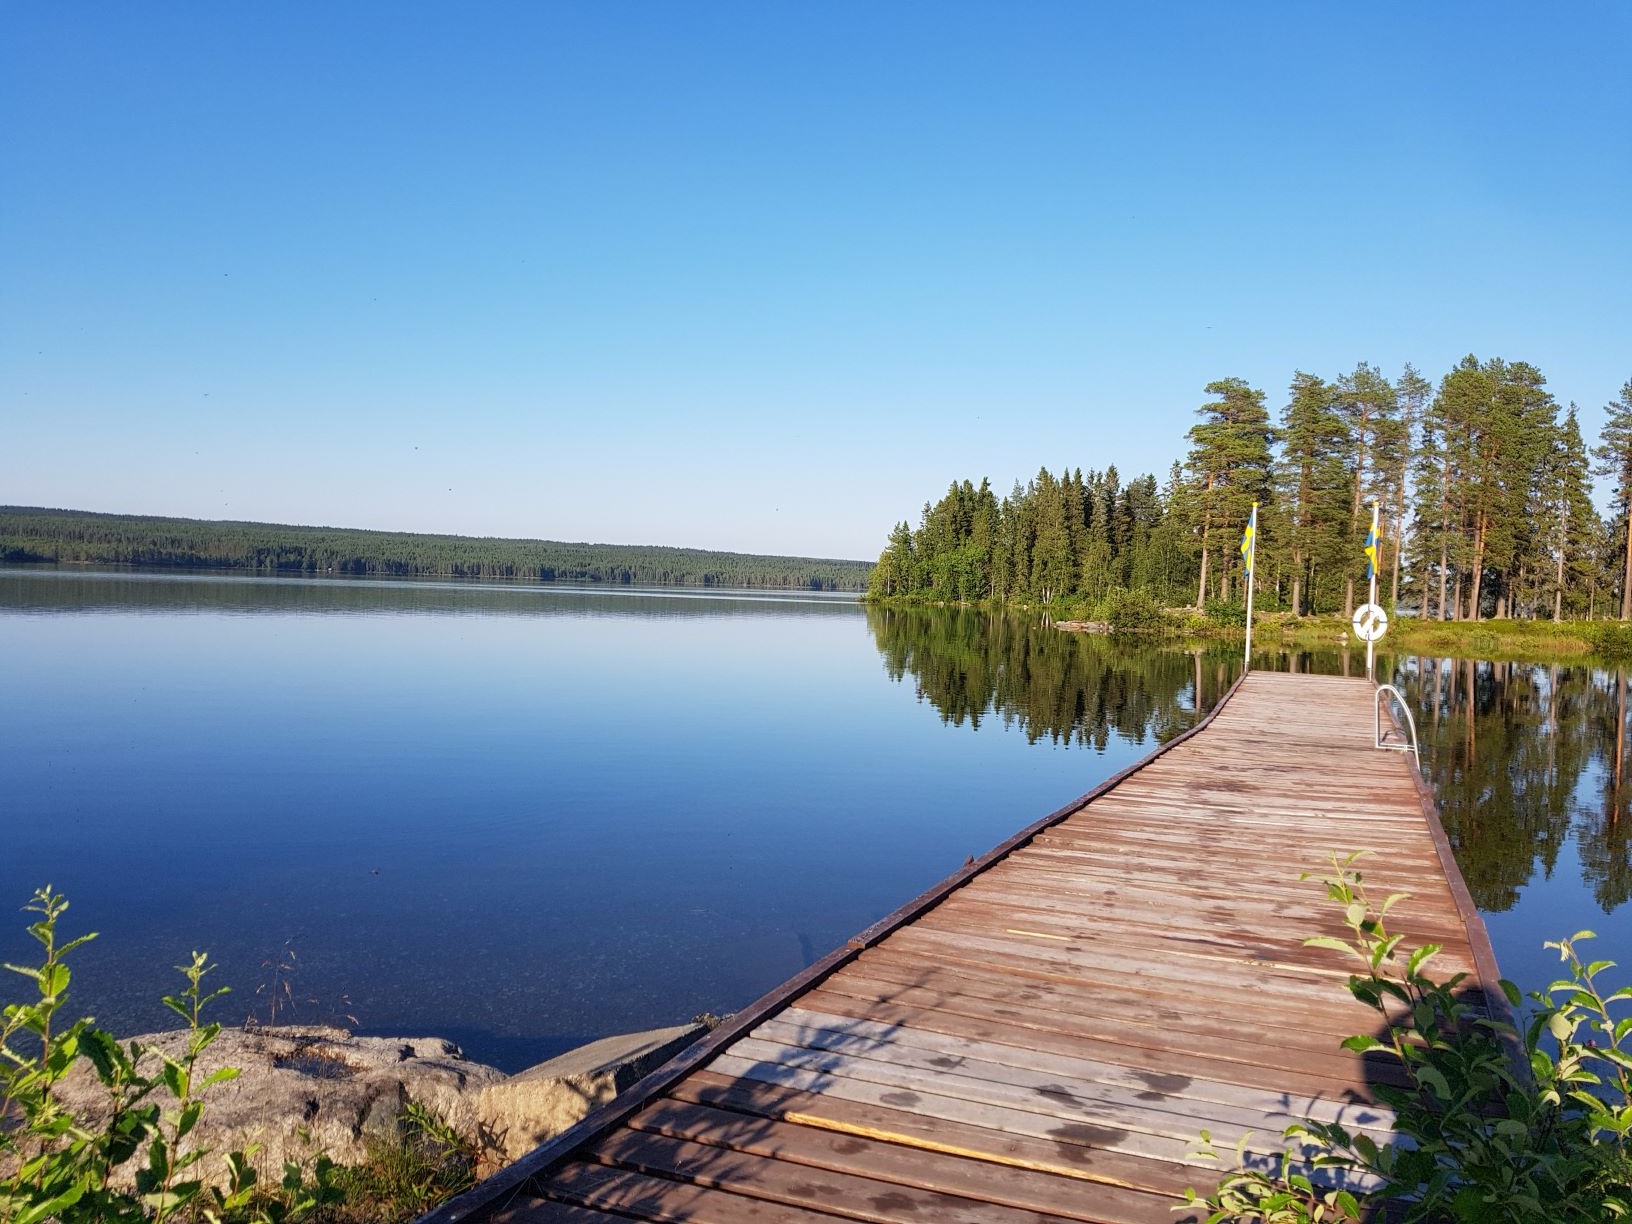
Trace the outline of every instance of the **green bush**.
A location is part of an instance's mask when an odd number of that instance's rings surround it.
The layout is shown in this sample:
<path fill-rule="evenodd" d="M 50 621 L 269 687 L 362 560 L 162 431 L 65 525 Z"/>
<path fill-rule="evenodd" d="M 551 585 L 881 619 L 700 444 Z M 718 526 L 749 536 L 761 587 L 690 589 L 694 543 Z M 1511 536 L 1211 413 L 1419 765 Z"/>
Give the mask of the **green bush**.
<path fill-rule="evenodd" d="M 1157 631 L 1168 627 L 1168 618 L 1157 600 L 1145 589 L 1119 589 L 1108 594 L 1103 605 L 1102 618 L 1108 625 L 1112 633 Z"/>
<path fill-rule="evenodd" d="M 1384 923 L 1399 894 L 1375 906 L 1365 890 L 1355 855 L 1333 859 L 1333 873 L 1321 878 L 1331 899 L 1343 906 L 1350 938 L 1318 937 L 1304 942 L 1351 953 L 1361 964 L 1348 989 L 1383 1018 L 1378 1035 L 1354 1036 L 1342 1044 L 1353 1052 L 1384 1052 L 1401 1062 L 1408 1087 L 1377 1086 L 1377 1098 L 1394 1111 L 1397 1142 L 1385 1146 L 1334 1123 L 1302 1122 L 1286 1129 L 1288 1146 L 1274 1172 L 1239 1167 L 1206 1199 L 1190 1192 L 1188 1202 L 1208 1208 L 1208 1224 L 1232 1221 L 1280 1224 L 1378 1219 L 1489 1224 L 1594 1224 L 1627 1217 L 1632 1198 L 1632 1017 L 1615 1018 L 1613 1010 L 1632 999 L 1632 986 L 1605 994 L 1595 981 L 1613 962 L 1582 962 L 1576 947 L 1591 931 L 1546 946 L 1557 949 L 1569 975 L 1530 996 L 1535 1009 L 1522 1034 L 1464 1002 L 1461 973 L 1439 983 L 1424 973 L 1440 947 L 1429 943 L 1408 953 Z M 1362 1194 L 1322 1185 L 1308 1174 L 1310 1169 L 1374 1176 L 1375 1188 Z M 1503 980 L 1501 987 L 1515 1008 L 1522 1002 L 1517 988 Z M 1202 1155 L 1216 1157 L 1204 1132 Z"/>
<path fill-rule="evenodd" d="M 1205 605 L 1205 613 L 1207 620 L 1211 625 L 1219 627 L 1244 628 L 1246 624 L 1246 609 L 1243 601 L 1208 600 Z"/>
<path fill-rule="evenodd" d="M 1607 660 L 1623 660 L 1632 659 L 1632 623 L 1615 621 L 1592 621 L 1581 626 L 1582 635 L 1589 641 L 1595 653 Z"/>

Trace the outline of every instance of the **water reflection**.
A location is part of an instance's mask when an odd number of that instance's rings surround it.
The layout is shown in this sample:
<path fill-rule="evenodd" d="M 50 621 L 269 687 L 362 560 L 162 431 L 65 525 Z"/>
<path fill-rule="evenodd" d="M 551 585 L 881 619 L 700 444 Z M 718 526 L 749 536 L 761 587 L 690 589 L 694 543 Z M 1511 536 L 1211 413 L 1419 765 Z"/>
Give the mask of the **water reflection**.
<path fill-rule="evenodd" d="M 1449 659 L 1406 659 L 1398 666 L 1399 682 L 1416 705 L 1425 763 L 1440 803 L 1444 824 L 1474 899 L 1482 910 L 1500 912 L 1513 908 L 1521 890 L 1539 875 L 1551 879 L 1573 834 L 1582 882 L 1605 914 L 1632 900 L 1632 850 L 1628 836 L 1632 799 L 1626 741 L 1627 685 L 1626 674 L 1581 666 L 1519 664 Z"/>
<path fill-rule="evenodd" d="M 1241 670 L 1237 653 L 1226 647 L 1184 652 L 1136 640 L 1063 632 L 1039 621 L 964 609 L 870 609 L 867 618 L 889 677 L 899 682 L 911 675 L 919 696 L 938 711 L 944 724 L 976 728 L 994 716 L 1005 729 L 1019 728 L 1028 740 L 1090 748 L 1102 753 L 1114 739 L 1140 744 L 1165 742 L 1185 730 L 1222 695 Z"/>
<path fill-rule="evenodd" d="M 527 581 L 366 578 L 281 578 L 182 571 L 101 570 L 48 567 L 0 567 L 0 611 L 57 616 L 73 613 L 303 615 L 615 616 L 628 618 L 758 616 L 768 608 L 814 616 L 854 616 L 858 597 L 849 593 L 607 585 L 586 586 Z"/>

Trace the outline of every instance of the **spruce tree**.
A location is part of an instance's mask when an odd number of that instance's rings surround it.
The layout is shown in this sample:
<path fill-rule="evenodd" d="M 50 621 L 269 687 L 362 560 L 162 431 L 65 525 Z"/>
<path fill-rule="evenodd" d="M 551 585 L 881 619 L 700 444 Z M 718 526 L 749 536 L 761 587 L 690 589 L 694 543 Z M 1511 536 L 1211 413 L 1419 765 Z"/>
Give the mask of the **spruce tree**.
<path fill-rule="evenodd" d="M 1625 535 L 1625 547 L 1620 564 L 1622 583 L 1620 618 L 1623 622 L 1632 617 L 1632 531 L 1627 530 L 1629 511 L 1632 506 L 1632 378 L 1623 385 L 1618 398 L 1606 405 L 1606 420 L 1600 436 L 1600 443 L 1592 452 L 1597 461 L 1594 474 L 1609 478 L 1616 511 L 1617 530 Z"/>

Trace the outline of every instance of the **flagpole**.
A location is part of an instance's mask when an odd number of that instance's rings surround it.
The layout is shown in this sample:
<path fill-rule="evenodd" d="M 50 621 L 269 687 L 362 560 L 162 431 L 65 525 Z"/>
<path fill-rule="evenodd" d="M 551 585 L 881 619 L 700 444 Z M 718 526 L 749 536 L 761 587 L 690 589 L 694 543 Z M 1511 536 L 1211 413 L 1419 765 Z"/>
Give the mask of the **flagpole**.
<path fill-rule="evenodd" d="M 1244 663 L 1244 673 L 1250 671 L 1253 619 L 1253 599 L 1256 570 L 1255 560 L 1256 544 L 1256 524 L 1258 509 L 1258 503 L 1254 501 L 1249 522 L 1250 542 L 1247 555 L 1247 576 L 1248 580 L 1246 604 L 1246 637 Z"/>
<path fill-rule="evenodd" d="M 1379 527 L 1379 503 L 1374 498 L 1371 537 L 1373 551 L 1368 562 L 1369 576 L 1368 603 L 1375 606 L 1377 594 L 1377 571 L 1382 552 L 1382 548 Z M 1374 666 L 1375 660 L 1375 640 L 1367 640 L 1367 679 L 1375 684 Z"/>

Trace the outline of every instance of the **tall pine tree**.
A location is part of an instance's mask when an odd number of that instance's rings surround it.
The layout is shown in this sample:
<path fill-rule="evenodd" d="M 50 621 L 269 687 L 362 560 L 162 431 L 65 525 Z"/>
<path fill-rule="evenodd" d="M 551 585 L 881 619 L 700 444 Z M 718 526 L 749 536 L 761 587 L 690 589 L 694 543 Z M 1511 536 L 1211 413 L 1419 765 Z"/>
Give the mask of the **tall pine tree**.
<path fill-rule="evenodd" d="M 1204 392 L 1216 397 L 1196 410 L 1203 420 L 1188 431 L 1192 446 L 1187 461 L 1193 493 L 1191 511 L 1202 548 L 1196 607 L 1204 606 L 1208 588 L 1210 558 L 1215 547 L 1222 553 L 1220 590 L 1227 593 L 1233 548 L 1218 548 L 1221 537 L 1242 530 L 1254 501 L 1269 501 L 1272 469 L 1271 446 L 1275 437 L 1261 391 L 1249 387 L 1243 379 L 1231 377 L 1208 384 Z"/>

